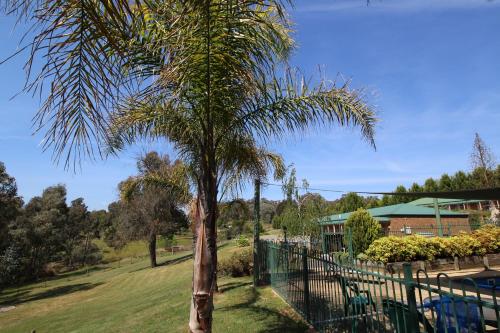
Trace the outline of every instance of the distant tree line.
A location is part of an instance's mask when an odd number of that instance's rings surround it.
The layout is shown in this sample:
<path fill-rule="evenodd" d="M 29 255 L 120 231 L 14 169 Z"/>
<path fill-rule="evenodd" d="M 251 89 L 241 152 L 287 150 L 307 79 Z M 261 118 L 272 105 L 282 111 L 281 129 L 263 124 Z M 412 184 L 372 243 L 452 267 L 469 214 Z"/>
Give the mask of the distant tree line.
<path fill-rule="evenodd" d="M 458 171 L 453 175 L 443 174 L 439 179 L 429 178 L 422 184 L 414 183 L 408 188 L 400 184 L 393 192 L 404 194 L 407 193 L 430 192 L 447 191 L 454 191 L 476 189 L 495 187 L 500 187 L 500 164 L 494 169 L 484 169 L 479 167 L 470 172 Z M 379 204 L 384 205 L 402 203 L 410 201 L 415 199 L 402 195 L 395 195 L 393 196 L 384 196 Z M 488 181 L 486 183 L 484 176 L 486 173 Z"/>
<path fill-rule="evenodd" d="M 39 278 L 51 273 L 48 265 L 52 263 L 71 269 L 98 262 L 101 258 L 100 252 L 96 245 L 92 242 L 100 233 L 96 212 L 89 212 L 82 198 L 78 198 L 72 201 L 68 207 L 66 200 L 66 189 L 64 185 L 57 185 L 46 188 L 41 195 L 33 197 L 28 203 L 24 204 L 22 198 L 18 196 L 15 179 L 7 174 L 4 164 L 0 162 L 0 286 L 10 285 Z"/>

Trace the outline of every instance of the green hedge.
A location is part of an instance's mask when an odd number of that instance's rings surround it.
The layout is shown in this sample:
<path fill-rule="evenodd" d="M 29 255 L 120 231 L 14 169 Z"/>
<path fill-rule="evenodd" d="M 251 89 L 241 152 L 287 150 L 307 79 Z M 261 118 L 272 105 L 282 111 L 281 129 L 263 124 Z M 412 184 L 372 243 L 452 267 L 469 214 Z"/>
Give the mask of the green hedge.
<path fill-rule="evenodd" d="M 394 236 L 384 237 L 374 241 L 360 258 L 383 263 L 394 262 L 424 260 L 432 260 L 437 258 L 464 257 L 474 255 L 484 255 L 488 253 L 500 253 L 500 228 L 487 225 L 469 234 L 463 233 L 447 238 L 440 238 L 438 237 L 430 238 L 414 235 L 406 237 L 398 237 Z"/>
<path fill-rule="evenodd" d="M 251 275 L 253 271 L 253 250 L 250 246 L 245 248 L 241 249 L 231 255 L 231 257 L 219 261 L 217 267 L 218 274 L 222 276 L 227 276 L 238 277 Z"/>

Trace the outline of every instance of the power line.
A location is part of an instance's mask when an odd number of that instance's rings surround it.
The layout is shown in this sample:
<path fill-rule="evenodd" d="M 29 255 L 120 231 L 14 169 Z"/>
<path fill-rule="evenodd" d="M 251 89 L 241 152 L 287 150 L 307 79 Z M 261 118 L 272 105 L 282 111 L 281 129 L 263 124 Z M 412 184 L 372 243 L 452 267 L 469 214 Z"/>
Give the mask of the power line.
<path fill-rule="evenodd" d="M 322 189 L 316 188 L 304 187 L 298 186 L 294 186 L 295 189 L 299 189 L 315 191 L 329 192 L 338 193 L 347 193 L 351 192 L 360 193 L 365 193 L 363 192 L 348 191 L 342 190 Z M 283 185 L 282 184 L 278 184 L 272 183 L 262 182 L 263 185 L 275 186 L 279 187 L 283 187 Z"/>
<path fill-rule="evenodd" d="M 468 190 L 450 191 L 426 192 L 389 192 L 357 191 L 337 190 L 294 186 L 294 188 L 299 189 L 314 191 L 338 193 L 352 193 L 372 195 L 377 195 L 404 196 L 417 198 L 424 197 L 438 198 L 457 199 L 493 200 L 500 200 L 500 187 Z M 284 185 L 280 184 L 262 182 L 263 185 L 276 186 L 281 187 Z"/>

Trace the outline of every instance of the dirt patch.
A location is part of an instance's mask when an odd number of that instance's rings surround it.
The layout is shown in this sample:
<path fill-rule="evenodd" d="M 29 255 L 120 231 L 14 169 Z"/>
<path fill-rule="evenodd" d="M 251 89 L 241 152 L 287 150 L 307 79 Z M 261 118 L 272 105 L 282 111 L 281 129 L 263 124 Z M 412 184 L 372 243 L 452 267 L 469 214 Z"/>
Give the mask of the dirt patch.
<path fill-rule="evenodd" d="M 3 306 L 5 307 L 0 307 L 0 313 L 6 312 L 12 310 L 16 308 L 15 306 Z"/>

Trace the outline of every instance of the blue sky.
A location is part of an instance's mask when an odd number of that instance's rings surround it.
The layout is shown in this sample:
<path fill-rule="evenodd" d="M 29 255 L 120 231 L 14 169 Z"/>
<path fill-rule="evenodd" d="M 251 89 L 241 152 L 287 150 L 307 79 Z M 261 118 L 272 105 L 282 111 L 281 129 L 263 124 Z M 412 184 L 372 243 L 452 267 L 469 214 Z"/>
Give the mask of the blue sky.
<path fill-rule="evenodd" d="M 316 75 L 320 64 L 327 77 L 339 81 L 350 80 L 353 87 L 363 88 L 369 101 L 377 109 L 380 120 L 376 135 L 377 151 L 373 150 L 354 129 L 315 130 L 273 144 L 271 148 L 282 154 L 287 162 L 295 164 L 299 178 L 306 178 L 312 187 L 366 191 L 390 191 L 400 184 L 408 186 L 414 181 L 421 182 L 428 177 L 470 169 L 469 157 L 474 133 L 479 132 L 496 156 L 500 158 L 500 1 L 474 0 L 372 0 L 368 7 L 364 1 L 299 0 L 290 14 L 295 23 L 295 36 L 299 46 L 291 62 L 307 74 Z M 70 200 L 82 196 L 91 209 L 104 208 L 117 197 L 116 183 L 135 172 L 135 159 L 140 153 L 153 149 L 174 154 L 165 143 L 142 143 L 129 148 L 118 157 L 104 161 L 84 162 L 81 171 L 74 173 L 52 162 L 50 152 L 43 152 L 40 146 L 41 135 L 32 135 L 31 118 L 39 106 L 39 99 L 23 94 L 11 99 L 24 84 L 23 56 L 0 66 L 0 160 L 6 164 L 9 173 L 17 179 L 20 194 L 27 200 L 48 186 L 60 183 L 66 184 Z M 4 58 L 16 50 L 20 33 L 13 30 L 13 19 L 0 17 L 0 58 Z M 282 198 L 279 188 L 265 188 L 262 195 L 271 198 Z M 250 198 L 252 190 L 248 187 L 242 196 Z M 323 193 L 332 200 L 338 195 Z"/>

